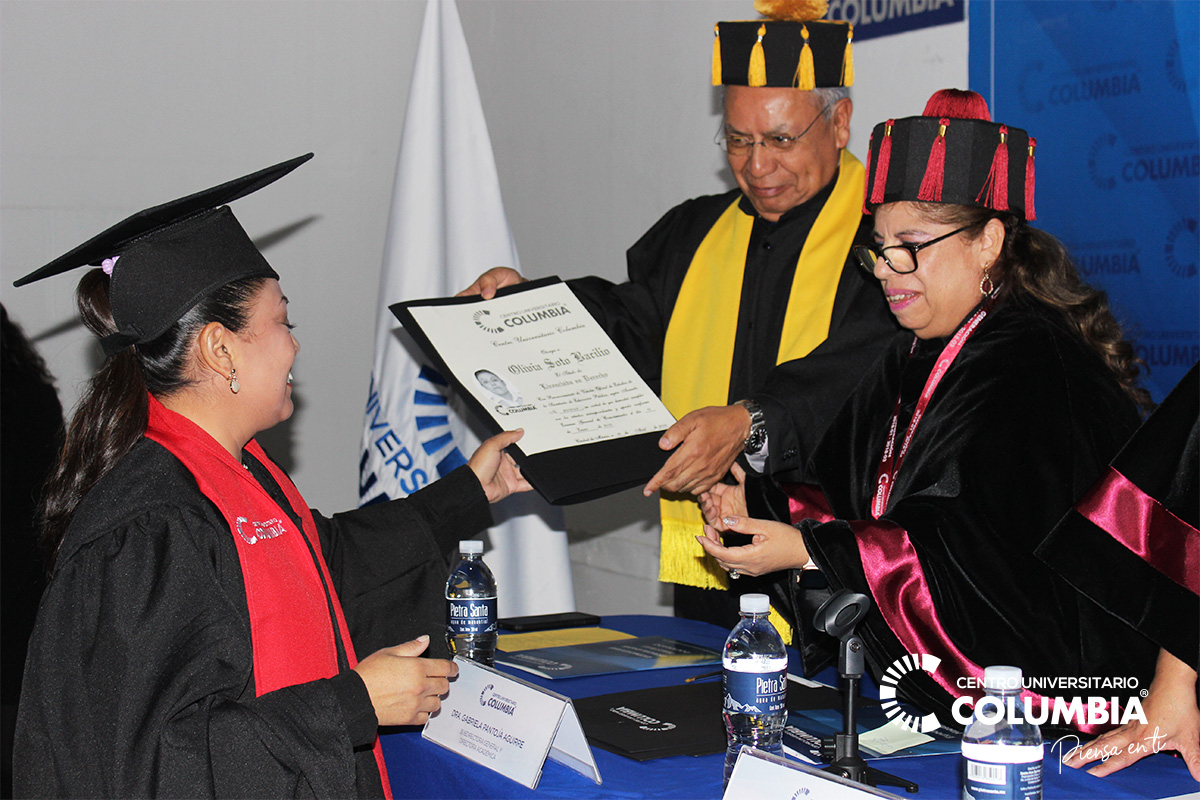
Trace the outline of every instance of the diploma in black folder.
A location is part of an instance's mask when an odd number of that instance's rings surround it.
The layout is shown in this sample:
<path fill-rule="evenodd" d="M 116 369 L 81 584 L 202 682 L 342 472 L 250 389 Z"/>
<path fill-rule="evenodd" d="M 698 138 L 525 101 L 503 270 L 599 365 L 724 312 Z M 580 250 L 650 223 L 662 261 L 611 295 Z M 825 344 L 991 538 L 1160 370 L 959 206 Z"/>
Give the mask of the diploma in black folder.
<path fill-rule="evenodd" d="M 489 301 L 476 296 L 409 301 L 389 307 L 408 332 L 471 407 L 479 413 L 492 433 L 520 427 L 526 432 L 519 444 L 509 448 L 527 480 L 551 503 L 567 504 L 600 497 L 648 481 L 669 456 L 656 443 L 674 419 L 566 284 L 553 277 L 502 289 Z"/>

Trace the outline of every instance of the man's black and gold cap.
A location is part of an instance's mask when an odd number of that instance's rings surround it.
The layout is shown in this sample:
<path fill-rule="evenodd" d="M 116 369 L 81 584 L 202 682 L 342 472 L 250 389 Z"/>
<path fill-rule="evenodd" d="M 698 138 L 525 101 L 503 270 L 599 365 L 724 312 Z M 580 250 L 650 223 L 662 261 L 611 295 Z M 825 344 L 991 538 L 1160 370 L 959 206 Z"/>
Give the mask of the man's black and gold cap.
<path fill-rule="evenodd" d="M 717 22 L 714 31 L 712 85 L 763 87 L 788 87 L 806 90 L 852 86 L 854 79 L 852 52 L 852 26 L 845 22 L 823 20 L 828 8 L 827 0 L 756 0 L 754 7 L 764 18 L 759 20 Z"/>
<path fill-rule="evenodd" d="M 278 278 L 226 204 L 266 187 L 313 157 L 309 153 L 190 195 L 138 212 L 13 283 L 18 287 L 84 266 L 101 266 L 110 277 L 109 300 L 117 331 L 101 340 L 105 352 L 110 355 L 129 346 L 153 341 L 204 297 L 232 281 L 254 277 Z"/>

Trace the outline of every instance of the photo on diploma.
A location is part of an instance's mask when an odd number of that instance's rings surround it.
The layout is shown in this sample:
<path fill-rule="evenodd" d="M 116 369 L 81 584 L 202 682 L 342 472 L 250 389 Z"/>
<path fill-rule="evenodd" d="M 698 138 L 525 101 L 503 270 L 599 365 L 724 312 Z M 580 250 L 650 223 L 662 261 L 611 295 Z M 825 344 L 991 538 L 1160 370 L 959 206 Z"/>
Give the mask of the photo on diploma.
<path fill-rule="evenodd" d="M 420 347 L 492 432 L 523 428 L 522 440 L 509 448 L 526 478 L 550 503 L 564 504 L 593 499 L 646 482 L 661 466 L 668 454 L 657 447 L 660 436 L 676 420 L 565 283 L 553 277 L 504 288 L 488 301 L 478 296 L 419 300 L 391 305 L 391 310 Z"/>

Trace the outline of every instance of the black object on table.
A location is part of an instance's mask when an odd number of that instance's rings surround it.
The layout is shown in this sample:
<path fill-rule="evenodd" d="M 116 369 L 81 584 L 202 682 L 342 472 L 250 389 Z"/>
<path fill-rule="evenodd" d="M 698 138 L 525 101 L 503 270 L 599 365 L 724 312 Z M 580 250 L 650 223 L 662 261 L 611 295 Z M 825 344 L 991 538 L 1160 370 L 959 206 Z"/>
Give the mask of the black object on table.
<path fill-rule="evenodd" d="M 817 629 L 840 640 L 838 670 L 844 689 L 843 732 L 823 741 L 823 747 L 832 750 L 831 764 L 823 770 L 857 782 L 872 786 L 888 785 L 902 787 L 911 794 L 918 791 L 918 784 L 868 766 L 859 752 L 857 725 L 857 706 L 859 695 L 859 683 L 865 672 L 864 644 L 856 632 L 856 627 L 870 609 L 870 600 L 865 595 L 842 589 L 830 596 L 816 612 L 814 624 Z"/>

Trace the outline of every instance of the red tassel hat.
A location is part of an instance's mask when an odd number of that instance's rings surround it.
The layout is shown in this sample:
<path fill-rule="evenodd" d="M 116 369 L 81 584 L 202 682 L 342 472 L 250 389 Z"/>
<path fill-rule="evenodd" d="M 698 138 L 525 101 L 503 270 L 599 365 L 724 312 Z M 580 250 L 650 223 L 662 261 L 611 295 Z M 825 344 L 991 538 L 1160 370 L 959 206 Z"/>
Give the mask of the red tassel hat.
<path fill-rule="evenodd" d="M 983 207 L 1012 213 L 1025 220 L 1034 220 L 1034 153 L 1037 142 L 1024 130 L 992 122 L 985 98 L 972 91 L 946 89 L 936 92 L 928 102 L 922 116 L 888 120 L 874 127 L 869 146 L 865 199 L 868 210 L 880 204 L 901 201 L 921 201 Z"/>

